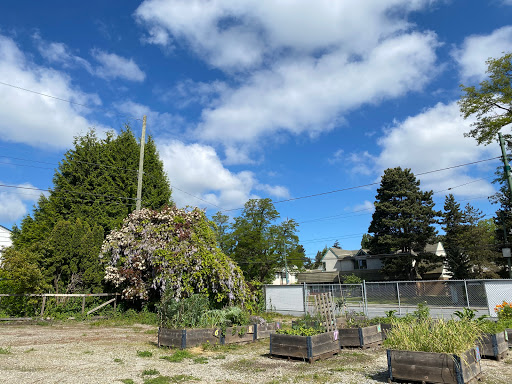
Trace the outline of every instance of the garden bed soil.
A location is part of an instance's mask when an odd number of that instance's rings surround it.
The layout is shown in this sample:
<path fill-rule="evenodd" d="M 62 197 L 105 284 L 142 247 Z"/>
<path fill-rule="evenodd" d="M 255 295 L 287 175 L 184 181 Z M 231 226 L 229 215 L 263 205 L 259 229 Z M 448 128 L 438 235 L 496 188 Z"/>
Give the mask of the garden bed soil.
<path fill-rule="evenodd" d="M 355 328 L 339 328 L 340 347 L 343 348 L 351 347 L 362 348 L 368 348 L 377 346 L 382 344 L 383 339 L 381 325 L 380 324 L 372 326 Z"/>
<path fill-rule="evenodd" d="M 338 331 L 328 332 L 312 336 L 302 336 L 283 334 L 270 334 L 270 357 L 274 356 L 288 358 L 295 358 L 310 362 L 325 358 L 331 357 L 339 352 L 339 348 Z"/>
<path fill-rule="evenodd" d="M 503 359 L 508 353 L 509 344 L 508 343 L 508 337 L 506 331 L 493 334 L 486 333 L 482 335 L 482 339 L 479 343 L 480 353 L 483 358 L 494 358 L 499 361 Z"/>
<path fill-rule="evenodd" d="M 460 356 L 444 353 L 419 352 L 411 351 L 387 350 L 388 372 L 390 381 L 397 380 L 430 383 L 461 384 L 475 383 L 480 377 L 481 373 L 480 357 L 477 349 L 472 349 Z"/>

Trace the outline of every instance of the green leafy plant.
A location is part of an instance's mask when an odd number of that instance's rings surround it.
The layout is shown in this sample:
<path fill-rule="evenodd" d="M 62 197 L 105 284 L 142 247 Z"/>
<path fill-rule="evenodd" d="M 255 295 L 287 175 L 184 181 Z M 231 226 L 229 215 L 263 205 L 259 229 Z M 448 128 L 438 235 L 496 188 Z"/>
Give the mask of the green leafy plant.
<path fill-rule="evenodd" d="M 208 364 L 208 358 L 203 356 L 201 356 L 193 359 L 193 362 L 196 364 Z"/>
<path fill-rule="evenodd" d="M 13 353 L 12 352 L 11 353 L 10 348 L 6 348 L 0 347 L 0 354 L 4 354 L 4 355 L 9 354 Z"/>
<path fill-rule="evenodd" d="M 442 319 L 434 321 L 429 318 L 416 318 L 409 321 L 392 321 L 393 327 L 387 334 L 387 338 L 384 342 L 385 346 L 392 349 L 415 351 L 446 353 L 456 354 L 460 355 L 475 346 L 481 335 L 481 330 L 475 322 L 450 320 L 446 321 Z"/>
<path fill-rule="evenodd" d="M 178 350 L 171 355 L 165 356 L 160 357 L 160 359 L 166 360 L 170 362 L 181 362 L 186 358 L 193 358 L 194 356 L 192 353 L 187 350 Z"/>
<path fill-rule="evenodd" d="M 143 377 L 144 376 L 148 376 L 157 375 L 161 373 L 158 370 L 154 369 L 147 369 L 142 372 Z"/>
<path fill-rule="evenodd" d="M 137 356 L 140 357 L 152 357 L 152 352 L 148 351 L 137 351 Z"/>
<path fill-rule="evenodd" d="M 326 332 L 324 331 L 326 330 L 310 327 L 304 327 L 303 326 L 299 327 L 290 329 L 280 329 L 276 330 L 276 333 L 281 334 L 293 335 L 302 336 L 312 336 Z"/>

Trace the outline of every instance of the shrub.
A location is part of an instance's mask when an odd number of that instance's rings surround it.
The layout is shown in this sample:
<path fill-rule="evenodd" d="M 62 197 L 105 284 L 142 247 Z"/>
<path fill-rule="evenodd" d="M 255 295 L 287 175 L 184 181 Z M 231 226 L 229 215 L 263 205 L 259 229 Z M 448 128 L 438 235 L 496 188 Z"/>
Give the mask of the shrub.
<path fill-rule="evenodd" d="M 497 314 L 499 320 L 512 320 L 512 302 L 508 303 L 504 300 L 503 303 L 496 306 L 494 310 Z"/>

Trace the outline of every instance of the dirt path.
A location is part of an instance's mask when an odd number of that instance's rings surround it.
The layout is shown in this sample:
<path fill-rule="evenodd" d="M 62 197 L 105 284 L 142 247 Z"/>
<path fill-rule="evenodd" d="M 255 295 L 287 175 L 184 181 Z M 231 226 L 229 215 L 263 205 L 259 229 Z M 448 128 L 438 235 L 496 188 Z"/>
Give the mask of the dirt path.
<path fill-rule="evenodd" d="M 49 326 L 0 324 L 0 382 L 8 384 L 29 383 L 68 383 L 72 384 L 119 383 L 161 383 L 246 383 L 250 384 L 313 383 L 321 384 L 330 383 L 362 384 L 387 383 L 385 353 L 383 349 L 360 351 L 343 351 L 336 357 L 310 365 L 302 362 L 268 358 L 268 340 L 242 346 L 225 347 L 212 351 L 203 351 L 200 347 L 191 351 L 194 356 L 176 364 L 160 358 L 171 355 L 174 351 L 156 346 L 156 328 L 147 326 L 115 327 L 94 327 L 85 323 L 65 323 Z M 500 362 L 486 360 L 482 363 L 485 374 L 482 383 L 491 384 L 512 384 L 512 358 Z M 151 353 L 151 357 L 142 357 L 137 351 Z M 157 381 L 159 376 L 168 376 L 168 380 Z"/>

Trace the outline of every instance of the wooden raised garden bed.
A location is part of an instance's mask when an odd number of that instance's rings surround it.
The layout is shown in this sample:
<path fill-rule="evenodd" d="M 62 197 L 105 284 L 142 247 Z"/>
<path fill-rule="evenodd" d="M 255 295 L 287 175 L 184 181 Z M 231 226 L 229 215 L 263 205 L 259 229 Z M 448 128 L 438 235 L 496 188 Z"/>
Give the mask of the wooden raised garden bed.
<path fill-rule="evenodd" d="M 479 353 L 476 349 L 472 349 L 460 356 L 444 353 L 419 352 L 411 351 L 387 350 L 388 371 L 390 380 L 407 381 L 430 383 L 461 384 L 475 383 L 478 379 L 481 373 L 480 358 Z"/>
<path fill-rule="evenodd" d="M 269 338 L 271 334 L 277 333 L 276 332 L 276 330 L 281 328 L 281 323 L 277 322 L 273 322 L 271 323 L 261 324 L 257 324 L 255 329 L 256 333 L 256 339 L 262 339 Z"/>
<path fill-rule="evenodd" d="M 382 339 L 385 340 L 387 337 L 387 333 L 392 329 L 392 325 L 389 323 L 382 323 L 381 326 L 382 335 Z"/>
<path fill-rule="evenodd" d="M 512 348 L 512 329 L 506 329 L 505 333 L 506 332 L 507 333 L 508 343 L 509 348 Z"/>
<path fill-rule="evenodd" d="M 508 337 L 506 331 L 493 334 L 486 333 L 482 335 L 482 338 L 479 343 L 480 353 L 483 358 L 494 358 L 499 361 L 505 357 L 508 353 L 509 344 Z"/>
<path fill-rule="evenodd" d="M 248 342 L 253 342 L 256 338 L 256 324 L 245 326 L 227 327 L 224 333 L 220 328 L 202 329 L 172 329 L 160 327 L 158 331 L 158 346 L 165 346 L 185 349 L 185 348 L 198 346 L 207 343 L 214 345 L 217 344 L 221 345 Z"/>
<path fill-rule="evenodd" d="M 311 336 L 302 336 L 283 334 L 270 334 L 270 355 L 287 358 L 295 358 L 304 360 L 311 363 L 316 360 L 333 356 L 339 352 L 339 348 L 338 331 L 333 331 Z"/>
<path fill-rule="evenodd" d="M 382 333 L 381 324 L 371 326 L 355 328 L 343 328 L 339 329 L 340 347 L 344 348 L 349 347 L 369 348 L 376 346 L 381 345 L 383 340 Z"/>

